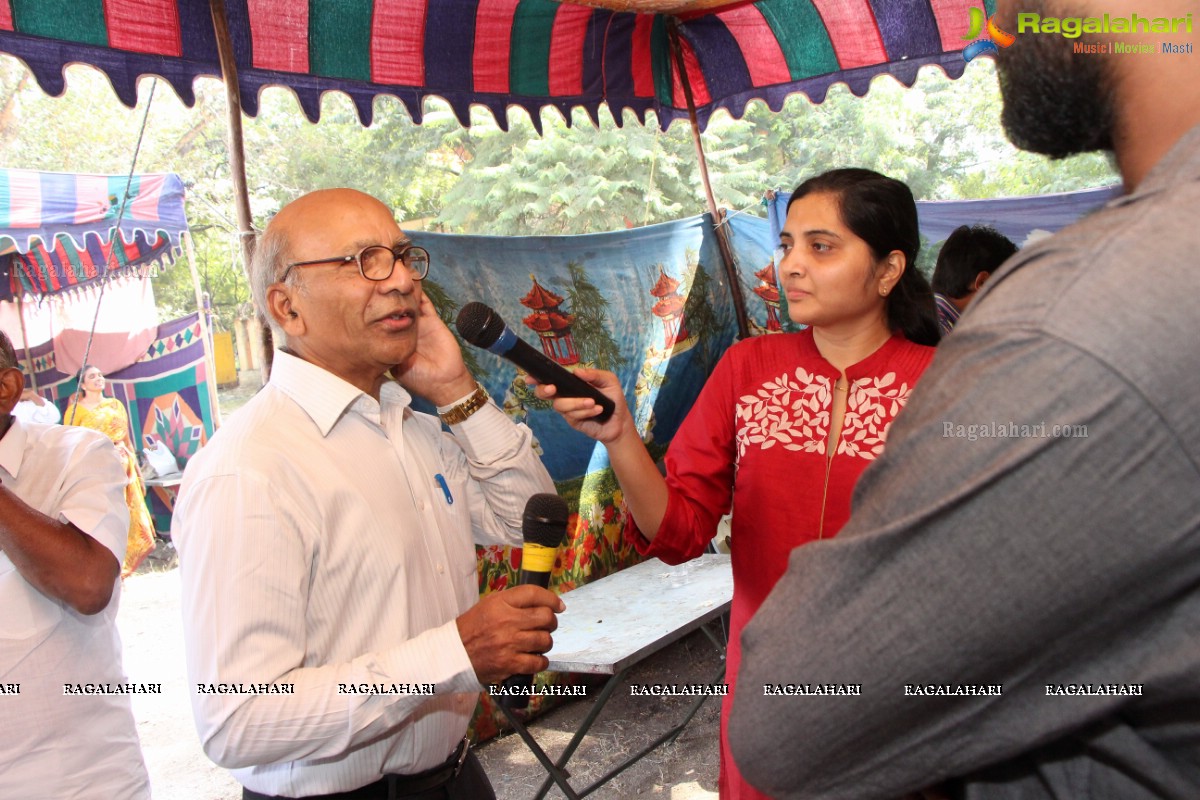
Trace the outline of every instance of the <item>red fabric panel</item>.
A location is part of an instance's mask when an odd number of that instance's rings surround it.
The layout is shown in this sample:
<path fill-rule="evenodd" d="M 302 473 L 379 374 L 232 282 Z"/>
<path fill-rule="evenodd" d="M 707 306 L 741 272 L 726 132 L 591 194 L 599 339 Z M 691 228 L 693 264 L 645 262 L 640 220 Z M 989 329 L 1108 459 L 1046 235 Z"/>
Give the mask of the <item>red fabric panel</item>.
<path fill-rule="evenodd" d="M 753 86 L 758 87 L 788 82 L 791 78 L 786 60 L 773 31 L 759 10 L 753 5 L 731 7 L 720 15 L 721 20 L 737 42 L 750 74 Z"/>
<path fill-rule="evenodd" d="M 84 224 L 104 219 L 110 208 L 108 197 L 109 178 L 105 175 L 78 174 L 75 181 L 76 189 L 76 207 L 74 219 L 74 224 Z"/>
<path fill-rule="evenodd" d="M 10 31 L 14 30 L 10 0 L 0 0 L 0 30 L 6 30 Z"/>
<path fill-rule="evenodd" d="M 8 226 L 12 228 L 36 228 L 42 225 L 42 201 L 40 173 L 28 170 L 11 170 L 8 175 L 9 187 L 9 215 Z"/>
<path fill-rule="evenodd" d="M 590 7 L 562 4 L 555 16 L 550 48 L 549 79 L 549 95 L 554 96 L 577 96 L 583 93 L 583 53 L 588 27 L 593 11 Z"/>
<path fill-rule="evenodd" d="M 409 86 L 422 86 L 425 78 L 425 26 L 427 11 L 427 0 L 375 0 L 371 39 L 371 63 L 372 81 Z"/>
<path fill-rule="evenodd" d="M 129 213 L 138 220 L 159 221 L 159 204 L 167 175 L 146 175 L 141 177 L 137 196 L 131 201 Z"/>
<path fill-rule="evenodd" d="M 247 0 L 247 8 L 250 24 L 254 67 L 296 73 L 307 73 L 309 69 L 308 30 L 308 1 L 302 0 Z"/>
<path fill-rule="evenodd" d="M 110 47 L 114 49 L 176 57 L 182 55 L 181 35 L 176 0 L 104 0 L 104 9 Z"/>
<path fill-rule="evenodd" d="M 474 88 L 476 92 L 486 92 L 505 93 L 509 92 L 511 34 L 518 0 L 480 0 L 477 10 L 473 64 Z"/>
<path fill-rule="evenodd" d="M 694 51 L 690 44 L 681 37 L 680 41 L 683 51 L 683 59 L 695 105 L 699 107 L 712 102 L 706 82 Z M 678 108 L 687 108 L 687 102 L 680 79 L 678 71 L 673 69 L 672 73 L 673 81 L 673 104 Z M 674 67 L 674 59 L 672 65 Z"/>
<path fill-rule="evenodd" d="M 886 63 L 888 59 L 881 35 L 876 24 L 874 15 L 868 0 L 811 0 L 824 21 L 841 69 L 851 69 L 864 66 Z"/>
<path fill-rule="evenodd" d="M 632 40 L 632 72 L 634 84 L 634 96 L 639 97 L 654 97 L 655 91 L 650 39 L 653 25 L 653 16 L 648 14 L 637 15 Z"/>
<path fill-rule="evenodd" d="M 943 49 L 949 51 L 961 50 L 968 42 L 960 38 L 968 34 L 970 16 L 968 12 L 968 7 L 963 0 L 929 0 L 930 6 L 936 19 Z"/>

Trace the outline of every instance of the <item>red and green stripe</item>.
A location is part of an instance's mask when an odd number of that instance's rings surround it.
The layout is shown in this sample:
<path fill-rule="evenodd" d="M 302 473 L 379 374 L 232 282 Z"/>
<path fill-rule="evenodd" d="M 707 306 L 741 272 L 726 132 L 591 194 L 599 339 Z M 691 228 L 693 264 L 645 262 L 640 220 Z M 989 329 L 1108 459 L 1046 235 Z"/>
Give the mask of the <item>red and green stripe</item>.
<path fill-rule="evenodd" d="M 182 55 L 181 35 L 176 0 L 0 0 L 7 5 L 11 2 L 9 28 L 26 34 L 122 50 L 167 56 Z"/>

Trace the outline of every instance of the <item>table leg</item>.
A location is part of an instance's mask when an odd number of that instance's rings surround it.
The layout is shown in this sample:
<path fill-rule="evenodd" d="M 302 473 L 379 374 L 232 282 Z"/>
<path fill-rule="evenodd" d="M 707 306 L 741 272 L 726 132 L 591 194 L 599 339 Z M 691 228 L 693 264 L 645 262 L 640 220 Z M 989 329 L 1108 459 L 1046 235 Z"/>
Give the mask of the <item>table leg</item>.
<path fill-rule="evenodd" d="M 580 795 L 575 792 L 568 783 L 569 774 L 560 769 L 560 765 L 551 762 L 548 756 L 528 731 L 522 721 L 517 718 L 516 714 L 503 703 L 497 703 L 515 730 L 530 750 L 548 772 L 548 778 L 537 796 L 540 800 L 549 789 L 551 782 L 557 783 L 560 788 L 569 800 L 580 800 Z"/>
<path fill-rule="evenodd" d="M 626 669 L 615 674 L 608 679 L 592 706 L 569 743 L 559 757 L 556 767 L 560 770 L 564 768 L 601 712 L 616 688 L 621 685 L 628 670 Z M 552 771 L 550 775 L 544 782 L 535 796 L 535 800 L 542 800 L 549 791 L 552 780 L 562 786 L 562 782 L 557 781 Z"/>

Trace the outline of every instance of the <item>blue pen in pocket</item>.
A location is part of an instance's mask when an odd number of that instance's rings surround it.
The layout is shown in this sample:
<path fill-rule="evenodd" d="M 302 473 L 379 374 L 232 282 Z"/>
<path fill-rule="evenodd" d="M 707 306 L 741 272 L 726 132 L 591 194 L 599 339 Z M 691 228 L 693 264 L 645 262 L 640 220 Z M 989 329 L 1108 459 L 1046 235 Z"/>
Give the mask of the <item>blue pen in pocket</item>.
<path fill-rule="evenodd" d="M 435 474 L 435 480 L 444 495 L 448 505 L 453 505 L 454 501 L 453 497 L 446 480 L 442 474 Z"/>

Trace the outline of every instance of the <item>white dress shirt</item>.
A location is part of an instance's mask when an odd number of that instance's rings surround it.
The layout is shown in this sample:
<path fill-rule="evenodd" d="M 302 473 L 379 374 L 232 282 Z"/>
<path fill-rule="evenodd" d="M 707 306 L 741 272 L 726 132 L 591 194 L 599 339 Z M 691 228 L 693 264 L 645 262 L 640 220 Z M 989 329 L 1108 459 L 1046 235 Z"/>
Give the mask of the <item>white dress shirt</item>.
<path fill-rule="evenodd" d="M 57 406 L 46 399 L 40 404 L 30 400 L 22 400 L 17 403 L 12 412 L 14 416 L 26 423 L 56 424 L 61 422 L 62 416 Z"/>
<path fill-rule="evenodd" d="M 531 431 L 510 421 L 492 402 L 445 435 L 437 418 L 410 410 L 408 393 L 394 382 L 383 385 L 380 403 L 331 373 L 284 352 L 276 352 L 270 383 L 237 412 L 187 466 L 174 515 L 173 538 L 180 556 L 185 640 L 196 724 L 206 753 L 248 788 L 269 795 L 302 796 L 348 791 L 390 773 L 411 774 L 443 763 L 463 736 L 481 690 L 454 620 L 478 601 L 474 542 L 519 544 L 523 508 L 532 493 L 554 491 L 550 477 L 530 446 Z M 338 684 L 434 684 L 435 696 L 342 693 Z M 291 694 L 202 693 L 198 684 L 277 684 L 292 684 Z"/>
<path fill-rule="evenodd" d="M 18 573 L 7 553 L 0 551 L 0 682 L 6 689 L 0 698 L 0 798 L 149 798 L 149 786 L 128 694 L 65 694 L 64 684 L 125 685 L 120 642 L 115 622 L 121 590 L 118 581 L 108 606 L 96 615 L 82 615 L 62 601 L 45 596 Z M 23 423 L 17 418 L 0 442 L 0 482 L 26 504 L 57 521 L 71 523 L 112 552 L 118 563 L 123 562 L 130 520 L 125 500 L 125 473 L 110 441 L 101 433 L 83 428 Z"/>

